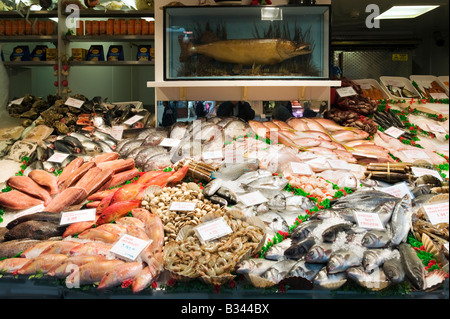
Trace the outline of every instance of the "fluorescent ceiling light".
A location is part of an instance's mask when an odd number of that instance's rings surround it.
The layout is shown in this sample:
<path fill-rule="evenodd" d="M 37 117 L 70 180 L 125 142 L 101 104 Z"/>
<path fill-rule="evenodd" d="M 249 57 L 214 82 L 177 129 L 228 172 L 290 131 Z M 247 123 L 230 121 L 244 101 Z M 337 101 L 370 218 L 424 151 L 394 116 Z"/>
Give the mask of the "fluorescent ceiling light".
<path fill-rule="evenodd" d="M 419 16 L 440 6 L 438 5 L 420 5 L 416 6 L 394 6 L 388 10 L 374 18 L 376 19 L 397 19 L 414 18 Z"/>

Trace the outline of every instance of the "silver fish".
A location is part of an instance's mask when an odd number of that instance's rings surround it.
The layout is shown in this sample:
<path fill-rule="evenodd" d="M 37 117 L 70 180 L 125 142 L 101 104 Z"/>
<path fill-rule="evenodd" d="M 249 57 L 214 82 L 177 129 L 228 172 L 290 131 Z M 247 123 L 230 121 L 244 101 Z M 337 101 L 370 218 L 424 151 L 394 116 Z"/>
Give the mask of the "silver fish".
<path fill-rule="evenodd" d="M 211 177 L 214 178 L 221 179 L 225 181 L 231 180 L 235 180 L 242 176 L 242 175 L 246 173 L 255 171 L 257 169 L 257 165 L 255 163 L 247 162 L 241 163 L 230 163 L 222 164 L 218 171 L 211 172 Z"/>
<path fill-rule="evenodd" d="M 248 273 L 255 275 L 260 276 L 276 263 L 278 261 L 269 260 L 262 258 L 253 258 L 239 262 L 236 266 L 236 272 L 239 274 L 250 274 Z"/>
<path fill-rule="evenodd" d="M 390 249 L 369 249 L 365 251 L 363 255 L 362 264 L 366 272 L 370 273 L 381 266 L 391 255 L 392 257 L 393 251 Z"/>
<path fill-rule="evenodd" d="M 143 169 L 144 171 L 159 170 L 163 169 L 172 165 L 172 164 L 168 155 L 168 154 L 163 153 L 153 156 L 149 157 L 145 163 Z"/>
<path fill-rule="evenodd" d="M 319 220 L 306 220 L 308 221 L 303 222 L 298 226 L 291 232 L 291 238 L 293 242 L 297 242 L 303 240 L 308 237 L 313 230 L 323 222 Z"/>
<path fill-rule="evenodd" d="M 248 184 L 247 185 L 251 191 L 260 191 L 266 198 L 270 199 L 276 194 L 286 187 L 289 182 L 285 177 L 279 176 L 272 176 L 258 179 Z"/>
<path fill-rule="evenodd" d="M 328 273 L 336 273 L 345 271 L 349 268 L 361 265 L 362 259 L 361 255 L 352 250 L 338 250 L 331 255 L 329 260 L 327 264 L 327 269 Z"/>
<path fill-rule="evenodd" d="M 169 136 L 169 132 L 165 131 L 157 131 L 150 133 L 144 140 L 141 146 L 155 146 L 160 144 L 164 138 L 170 137 Z"/>
<path fill-rule="evenodd" d="M 142 144 L 144 140 L 135 140 L 133 139 L 128 141 L 123 145 L 121 146 L 120 150 L 117 150 L 121 156 L 122 157 L 126 158 L 129 153 L 132 150 L 138 147 Z"/>
<path fill-rule="evenodd" d="M 285 210 L 289 211 L 296 210 L 294 211 L 302 210 L 311 209 L 316 205 L 313 201 L 308 198 L 303 196 L 294 195 L 292 196 L 287 196 L 285 202 L 286 202 L 286 206 Z"/>
<path fill-rule="evenodd" d="M 92 140 L 87 140 L 89 141 L 82 141 L 82 143 L 83 147 L 86 152 L 91 152 L 95 153 L 100 152 L 98 153 L 102 152 L 102 149 L 100 145 L 96 142 Z"/>
<path fill-rule="evenodd" d="M 314 285 L 319 288 L 324 289 L 333 290 L 338 289 L 344 285 L 347 281 L 347 276 L 345 272 L 335 273 L 333 274 L 328 272 L 326 267 L 323 267 L 315 277 L 313 281 Z"/>
<path fill-rule="evenodd" d="M 414 249 L 410 245 L 406 243 L 401 243 L 398 247 L 401 257 L 402 264 L 405 271 L 406 276 L 415 289 L 421 290 L 425 288 L 426 282 L 425 275 L 426 277 L 426 271 L 422 262 L 416 253 Z"/>
<path fill-rule="evenodd" d="M 277 284 L 286 277 L 286 276 L 292 268 L 296 261 L 287 259 L 285 259 L 277 262 L 262 274 L 261 277 L 273 282 Z"/>
<path fill-rule="evenodd" d="M 383 270 L 378 268 L 377 270 L 371 273 L 365 271 L 363 267 L 353 267 L 346 270 L 348 278 L 353 280 L 363 287 L 367 288 L 374 291 L 380 290 L 385 288 L 389 286 L 390 282 Z"/>
<path fill-rule="evenodd" d="M 327 242 L 334 242 L 340 232 L 346 232 L 350 230 L 353 226 L 353 224 L 349 223 L 345 222 L 347 223 L 339 223 L 329 227 L 323 231 L 322 235 L 322 239 Z"/>
<path fill-rule="evenodd" d="M 398 245 L 401 243 L 406 241 L 409 231 L 411 228 L 411 222 L 412 212 L 411 199 L 406 194 L 400 203 L 398 203 L 394 209 L 390 223 L 391 231 L 392 229 L 392 234 L 391 243 L 394 245 Z"/>
<path fill-rule="evenodd" d="M 313 245 L 316 244 L 316 240 L 312 237 L 309 237 L 299 242 L 295 243 L 294 243 L 287 249 L 286 249 L 284 253 L 285 257 L 291 259 L 298 260 L 304 257 L 308 252 Z"/>
<path fill-rule="evenodd" d="M 270 260 L 274 260 L 278 261 L 282 259 L 285 259 L 284 253 L 286 249 L 287 249 L 291 246 L 292 242 L 291 238 L 287 238 L 285 239 L 279 243 L 275 244 L 267 250 L 264 256 L 266 259 Z"/>
<path fill-rule="evenodd" d="M 245 173 L 234 181 L 238 183 L 247 185 L 259 179 L 261 179 L 266 177 L 270 177 L 274 174 L 271 171 L 258 169 L 258 170 Z"/>
<path fill-rule="evenodd" d="M 67 135 L 74 137 L 80 141 L 81 142 L 86 141 L 90 141 L 91 139 L 87 136 L 83 134 L 75 132 L 69 132 Z"/>
<path fill-rule="evenodd" d="M 331 243 L 318 243 L 311 247 L 305 257 L 305 260 L 309 263 L 314 263 L 323 264 L 327 263 L 330 258 L 333 251 Z"/>
<path fill-rule="evenodd" d="M 389 229 L 385 231 L 381 230 L 369 230 L 363 237 L 361 241 L 362 246 L 366 247 L 367 248 L 383 248 L 387 247 L 390 243 L 391 241 L 391 237 Z"/>
<path fill-rule="evenodd" d="M 115 152 L 114 151 L 114 150 L 116 146 L 115 143 L 113 148 L 110 144 L 109 144 L 103 140 L 99 139 L 95 141 L 101 148 L 102 152 L 107 153 Z"/>
<path fill-rule="evenodd" d="M 138 153 L 135 157 L 135 164 L 136 166 L 141 168 L 144 166 L 148 159 L 154 156 L 161 154 L 166 154 L 168 157 L 169 155 L 167 151 L 164 147 L 158 146 L 154 146 L 156 147 L 143 147 Z"/>
<path fill-rule="evenodd" d="M 389 259 L 384 262 L 382 267 L 384 272 L 391 282 L 395 284 L 403 282 L 405 278 L 405 272 L 400 257 L 398 258 L 393 258 Z"/>
<path fill-rule="evenodd" d="M 309 263 L 304 260 L 299 260 L 296 264 L 295 263 L 289 272 L 286 277 L 301 277 L 306 279 L 310 281 L 312 281 L 323 267 L 322 265 Z"/>
<path fill-rule="evenodd" d="M 368 190 L 358 190 L 351 194 L 345 196 L 335 201 L 332 201 L 331 206 L 334 209 L 352 208 L 357 210 L 364 211 L 373 211 L 377 207 L 386 202 L 391 201 L 400 201 L 400 199 L 396 197 L 385 192 L 370 189 Z"/>
<path fill-rule="evenodd" d="M 289 230 L 289 226 L 282 216 L 281 215 L 274 211 L 269 211 L 269 212 L 257 215 L 267 226 L 268 230 L 274 233 L 276 233 L 279 231 L 288 232 Z"/>

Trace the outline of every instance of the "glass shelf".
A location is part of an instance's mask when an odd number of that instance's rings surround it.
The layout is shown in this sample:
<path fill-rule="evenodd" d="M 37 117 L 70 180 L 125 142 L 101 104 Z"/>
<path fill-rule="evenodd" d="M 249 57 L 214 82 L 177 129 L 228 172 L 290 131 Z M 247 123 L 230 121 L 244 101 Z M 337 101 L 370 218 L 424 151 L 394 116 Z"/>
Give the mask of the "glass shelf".
<path fill-rule="evenodd" d="M 101 42 L 128 41 L 143 41 L 154 40 L 154 35 L 101 35 L 83 36 L 69 35 L 64 36 L 64 40 L 68 42 Z"/>

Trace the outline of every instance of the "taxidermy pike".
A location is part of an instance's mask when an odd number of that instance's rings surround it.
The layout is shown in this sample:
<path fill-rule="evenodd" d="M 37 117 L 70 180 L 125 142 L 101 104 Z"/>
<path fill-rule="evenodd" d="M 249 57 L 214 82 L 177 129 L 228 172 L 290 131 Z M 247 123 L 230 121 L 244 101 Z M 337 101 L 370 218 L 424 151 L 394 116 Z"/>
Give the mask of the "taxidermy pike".
<path fill-rule="evenodd" d="M 293 41 L 281 39 L 240 39 L 222 40 L 204 44 L 194 45 L 191 41 L 185 42 L 182 37 L 179 41 L 182 51 L 180 55 L 180 62 L 186 61 L 191 56 L 195 54 L 201 54 L 222 62 L 232 63 L 246 65 L 262 65 L 266 64 L 270 65 L 279 63 L 285 60 L 301 55 L 309 54 L 313 51 L 308 50 L 309 43 L 298 43 Z"/>

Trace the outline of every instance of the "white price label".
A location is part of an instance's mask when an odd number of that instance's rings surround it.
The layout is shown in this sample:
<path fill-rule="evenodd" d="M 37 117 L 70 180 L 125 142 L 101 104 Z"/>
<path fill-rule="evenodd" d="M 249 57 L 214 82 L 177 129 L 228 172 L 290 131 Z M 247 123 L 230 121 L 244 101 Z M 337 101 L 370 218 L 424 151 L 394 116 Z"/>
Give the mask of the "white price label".
<path fill-rule="evenodd" d="M 416 159 L 428 159 L 429 157 L 424 151 L 420 150 L 405 150 L 403 151 L 402 151 L 405 156 L 409 158 Z"/>
<path fill-rule="evenodd" d="M 291 162 L 290 164 L 292 171 L 294 174 L 305 175 L 312 175 L 313 173 L 310 166 L 309 165 L 305 163 Z"/>
<path fill-rule="evenodd" d="M 223 155 L 222 150 L 218 150 L 214 151 L 204 152 L 202 153 L 202 157 L 204 160 L 213 159 L 222 159 L 223 157 Z"/>
<path fill-rule="evenodd" d="M 443 245 L 446 249 L 448 252 L 449 250 L 449 243 L 448 242 Z"/>
<path fill-rule="evenodd" d="M 24 98 L 23 96 L 22 98 L 21 98 L 11 101 L 9 105 L 19 105 L 23 102 Z"/>
<path fill-rule="evenodd" d="M 383 230 L 384 228 L 379 216 L 377 213 L 359 212 L 355 212 L 355 217 L 359 226 L 359 227 L 363 228 L 372 229 L 378 229 Z"/>
<path fill-rule="evenodd" d="M 128 260 L 134 261 L 139 255 L 153 240 L 146 241 L 136 237 L 128 235 L 129 234 L 124 234 L 110 250 L 110 251 L 118 256 Z"/>
<path fill-rule="evenodd" d="M 132 125 L 137 122 L 143 118 L 143 116 L 139 115 L 134 115 L 134 116 L 125 121 L 123 124 L 128 125 Z"/>
<path fill-rule="evenodd" d="M 401 135 L 405 133 L 406 132 L 402 130 L 395 127 L 390 127 L 384 131 L 384 133 L 389 135 L 395 138 L 399 138 Z"/>
<path fill-rule="evenodd" d="M 191 211 L 195 210 L 196 206 L 196 203 L 194 202 L 172 202 L 170 206 L 169 210 L 174 211 Z"/>
<path fill-rule="evenodd" d="M 164 138 L 159 145 L 159 146 L 168 147 L 176 147 L 180 144 L 181 140 L 177 139 L 169 138 Z"/>
<path fill-rule="evenodd" d="M 77 108 L 81 108 L 81 107 L 84 103 L 85 102 L 77 99 L 72 98 L 68 98 L 65 103 L 65 105 L 71 106 Z"/>
<path fill-rule="evenodd" d="M 90 221 L 94 221 L 96 217 L 96 209 L 87 209 L 83 210 L 66 212 L 63 212 L 61 218 L 60 225 L 65 225 L 74 223 L 79 222 Z"/>
<path fill-rule="evenodd" d="M 434 176 L 440 180 L 442 181 L 443 179 L 439 173 L 440 172 L 434 171 L 436 170 L 427 169 L 419 167 L 411 167 L 411 170 L 415 177 L 420 177 L 424 175 L 430 175 Z"/>
<path fill-rule="evenodd" d="M 430 131 L 434 132 L 443 133 L 445 134 L 446 132 L 444 128 L 440 125 L 435 124 L 431 123 L 427 123 L 427 125 L 430 130 Z"/>
<path fill-rule="evenodd" d="M 408 187 L 405 181 L 401 183 L 399 183 L 392 186 L 381 189 L 384 192 L 392 195 L 399 198 L 403 198 L 406 194 L 407 195 L 412 199 L 414 198 L 414 196 Z"/>
<path fill-rule="evenodd" d="M 202 224 L 201 224 L 193 229 L 197 235 L 202 242 L 213 240 L 227 235 L 233 232 L 232 230 L 222 217 L 218 218 Z"/>
<path fill-rule="evenodd" d="M 240 148 L 238 149 L 229 148 L 225 148 L 225 163 L 243 163 L 244 159 L 244 150 Z"/>
<path fill-rule="evenodd" d="M 123 126 L 112 126 L 111 131 L 111 136 L 112 136 L 117 140 L 122 140 L 122 139 L 124 128 Z"/>
<path fill-rule="evenodd" d="M 269 200 L 258 191 L 256 191 L 243 195 L 239 196 L 239 200 L 246 206 L 252 206 L 260 204 L 268 201 Z"/>
<path fill-rule="evenodd" d="M 20 218 L 20 217 L 33 214 L 44 211 L 45 209 L 44 203 L 39 205 L 35 206 L 28 209 L 22 211 L 14 215 L 14 219 Z M 50 212 L 49 214 L 51 214 Z"/>
<path fill-rule="evenodd" d="M 350 96 L 357 95 L 357 92 L 352 88 L 354 87 L 348 86 L 350 87 L 345 87 L 337 89 L 336 90 L 340 97 L 345 97 Z"/>
<path fill-rule="evenodd" d="M 361 87 L 359 88 L 368 90 L 372 89 L 372 85 L 367 83 L 363 83 L 358 85 Z"/>
<path fill-rule="evenodd" d="M 332 169 L 341 170 L 351 170 L 351 167 L 346 161 L 342 160 L 333 160 L 329 159 L 328 162 Z"/>
<path fill-rule="evenodd" d="M 55 152 L 51 157 L 47 159 L 47 161 L 52 162 L 58 163 L 62 163 L 70 154 L 64 153 Z"/>
<path fill-rule="evenodd" d="M 449 202 L 442 202 L 444 203 L 440 203 L 431 205 L 424 205 L 423 207 L 432 225 L 433 224 L 434 225 L 442 223 L 449 223 Z"/>
<path fill-rule="evenodd" d="M 439 100 L 444 99 L 448 99 L 448 96 L 444 93 L 430 93 L 430 94 L 433 99 L 437 99 Z"/>

